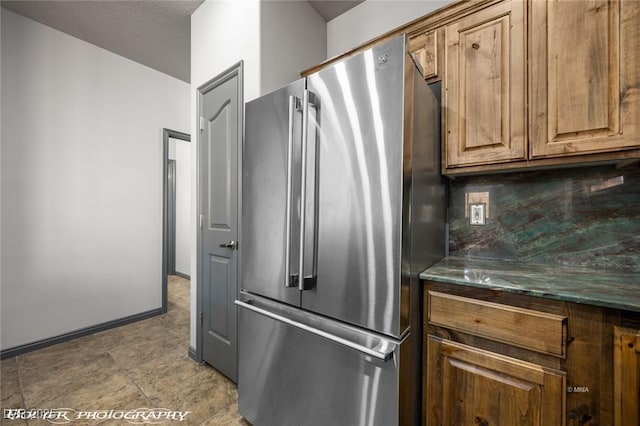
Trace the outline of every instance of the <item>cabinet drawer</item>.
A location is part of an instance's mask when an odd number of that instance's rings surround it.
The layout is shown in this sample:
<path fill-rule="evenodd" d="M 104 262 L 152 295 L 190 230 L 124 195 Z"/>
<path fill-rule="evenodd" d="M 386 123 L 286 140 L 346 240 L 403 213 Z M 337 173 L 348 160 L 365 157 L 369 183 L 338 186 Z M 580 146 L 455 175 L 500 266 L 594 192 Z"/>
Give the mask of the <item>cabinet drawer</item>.
<path fill-rule="evenodd" d="M 563 358 L 566 356 L 567 325 L 567 318 L 562 316 L 505 305 L 436 292 L 429 291 L 428 320 L 430 324 L 452 329 L 531 350 Z"/>

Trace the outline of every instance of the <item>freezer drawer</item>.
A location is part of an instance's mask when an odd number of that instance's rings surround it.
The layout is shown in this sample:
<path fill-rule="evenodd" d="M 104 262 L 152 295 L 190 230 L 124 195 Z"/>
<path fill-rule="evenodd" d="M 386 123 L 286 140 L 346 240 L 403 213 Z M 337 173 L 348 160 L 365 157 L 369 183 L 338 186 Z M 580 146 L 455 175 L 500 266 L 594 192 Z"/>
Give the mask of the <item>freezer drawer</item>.
<path fill-rule="evenodd" d="M 376 335 L 289 307 L 258 299 L 253 299 L 244 295 L 239 305 L 239 413 L 255 426 L 268 425 L 398 425 L 399 413 L 399 354 L 403 343 Z"/>

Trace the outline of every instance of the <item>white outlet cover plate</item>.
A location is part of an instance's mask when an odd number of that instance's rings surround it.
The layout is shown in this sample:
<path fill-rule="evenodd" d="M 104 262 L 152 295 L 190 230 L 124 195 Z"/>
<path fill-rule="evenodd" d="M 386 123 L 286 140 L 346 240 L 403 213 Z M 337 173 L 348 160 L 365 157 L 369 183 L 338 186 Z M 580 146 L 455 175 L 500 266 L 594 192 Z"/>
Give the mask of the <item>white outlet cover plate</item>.
<path fill-rule="evenodd" d="M 469 209 L 469 217 L 471 225 L 485 225 L 485 204 L 470 204 Z"/>

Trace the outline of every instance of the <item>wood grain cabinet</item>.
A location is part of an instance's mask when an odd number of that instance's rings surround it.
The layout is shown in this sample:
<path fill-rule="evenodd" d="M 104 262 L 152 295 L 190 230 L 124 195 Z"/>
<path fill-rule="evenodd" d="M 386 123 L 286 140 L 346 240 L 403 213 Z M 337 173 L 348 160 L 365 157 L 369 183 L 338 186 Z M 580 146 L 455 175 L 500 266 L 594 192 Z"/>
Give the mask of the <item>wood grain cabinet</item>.
<path fill-rule="evenodd" d="M 561 425 L 564 411 L 563 397 L 565 388 L 565 373 L 546 369 L 539 365 L 504 356 L 499 354 L 446 340 L 430 335 L 427 339 L 427 361 L 426 384 L 427 400 L 431 402 L 428 409 L 427 425 L 493 425 L 546 426 Z"/>
<path fill-rule="evenodd" d="M 640 330 L 636 330 L 618 327 L 614 327 L 614 420 L 614 426 L 633 426 L 640 425 Z"/>
<path fill-rule="evenodd" d="M 445 65 L 442 102 L 443 106 L 444 151 L 443 155 L 447 167 L 474 165 L 526 159 L 525 69 L 525 14 L 526 2 L 514 0 L 488 7 L 445 26 Z"/>
<path fill-rule="evenodd" d="M 565 1 L 530 1 L 529 64 L 529 84 L 530 156 L 534 158 L 614 151 L 640 145 L 640 2 L 615 0 Z"/>
<path fill-rule="evenodd" d="M 444 33 L 443 29 L 429 29 L 409 37 L 409 51 L 420 71 L 424 79 L 429 82 L 433 82 L 441 80 L 441 74 L 443 50 L 443 39 Z"/>
<path fill-rule="evenodd" d="M 421 73 L 424 79 L 428 79 L 436 77 L 438 73 L 437 34 L 435 30 L 431 30 L 409 38 L 409 52 L 413 58 Z"/>
<path fill-rule="evenodd" d="M 430 426 L 487 425 L 606 426 L 639 426 L 640 358 L 640 331 L 620 328 L 622 311 L 587 305 L 486 289 L 425 281 L 423 339 L 423 424 Z M 632 314 L 632 321 L 640 321 L 640 315 Z"/>
<path fill-rule="evenodd" d="M 617 160 L 640 157 L 640 10 L 640 2 L 616 0 L 562 1 L 511 0 L 492 5 L 445 25 L 445 58 L 443 82 L 443 174 L 453 174 L 559 165 L 569 163 Z"/>
<path fill-rule="evenodd" d="M 483 340 L 503 343 L 559 358 L 566 355 L 566 334 L 567 318 L 559 315 L 447 294 L 435 291 L 427 291 L 427 330 L 435 333 L 426 335 L 425 350 L 425 375 L 424 386 L 426 425 L 501 425 L 546 426 L 561 425 L 565 410 L 566 373 L 542 364 L 539 360 L 525 360 L 499 353 L 495 350 L 457 341 L 454 336 L 441 331 L 449 330 L 483 338 Z"/>

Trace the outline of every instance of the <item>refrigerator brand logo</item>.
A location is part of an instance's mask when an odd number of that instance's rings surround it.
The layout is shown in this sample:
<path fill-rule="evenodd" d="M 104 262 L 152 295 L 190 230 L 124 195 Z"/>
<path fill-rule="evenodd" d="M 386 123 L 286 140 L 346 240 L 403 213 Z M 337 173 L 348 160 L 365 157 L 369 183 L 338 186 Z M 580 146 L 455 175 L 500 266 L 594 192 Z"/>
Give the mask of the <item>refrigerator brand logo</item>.
<path fill-rule="evenodd" d="M 389 55 L 385 54 L 378 57 L 378 65 L 382 65 L 387 63 L 388 61 L 388 56 Z"/>

